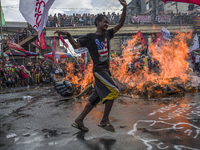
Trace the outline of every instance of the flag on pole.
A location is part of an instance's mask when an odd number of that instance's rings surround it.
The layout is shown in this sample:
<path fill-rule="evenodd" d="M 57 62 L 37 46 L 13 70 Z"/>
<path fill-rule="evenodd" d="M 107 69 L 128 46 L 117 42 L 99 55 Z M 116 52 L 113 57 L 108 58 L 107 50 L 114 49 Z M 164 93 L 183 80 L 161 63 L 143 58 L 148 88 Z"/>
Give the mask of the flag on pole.
<path fill-rule="evenodd" d="M 200 0 L 161 0 L 166 3 L 168 1 L 181 2 L 186 3 L 190 3 L 198 5 L 200 5 Z"/>
<path fill-rule="evenodd" d="M 161 32 L 163 34 L 163 38 L 169 41 L 171 40 L 171 36 L 169 31 L 164 27 L 162 27 Z"/>
<path fill-rule="evenodd" d="M 0 5 L 1 13 L 0 11 L 1 15 L 0 14 L 1 17 L 1 25 L 4 26 L 5 24 L 4 14 L 2 9 L 1 2 Z"/>
<path fill-rule="evenodd" d="M 32 25 L 32 27 L 36 29 L 37 32 L 38 30 L 38 37 L 40 40 L 40 34 L 41 34 L 43 29 L 45 26 L 48 19 L 48 12 L 51 6 L 55 0 L 20 0 L 20 2 L 19 9 L 21 13 L 27 22 Z"/>
<path fill-rule="evenodd" d="M 189 49 L 189 53 L 199 48 L 199 40 L 197 34 L 196 34 L 193 39 L 193 42 Z"/>
<path fill-rule="evenodd" d="M 64 44 L 67 49 L 68 47 L 68 45 L 62 37 L 61 35 L 58 35 L 60 39 L 63 44 L 63 46 Z"/>
<path fill-rule="evenodd" d="M 40 36 L 40 44 L 42 49 L 46 49 L 46 43 L 45 42 L 44 33 L 42 32 Z"/>
<path fill-rule="evenodd" d="M 163 34 L 160 32 L 152 42 L 155 44 L 159 43 L 158 42 L 162 41 L 163 37 Z"/>
<path fill-rule="evenodd" d="M 140 30 L 136 33 L 136 35 L 140 40 L 142 45 L 144 46 L 146 43 L 147 45 L 147 43 L 143 35 Z"/>

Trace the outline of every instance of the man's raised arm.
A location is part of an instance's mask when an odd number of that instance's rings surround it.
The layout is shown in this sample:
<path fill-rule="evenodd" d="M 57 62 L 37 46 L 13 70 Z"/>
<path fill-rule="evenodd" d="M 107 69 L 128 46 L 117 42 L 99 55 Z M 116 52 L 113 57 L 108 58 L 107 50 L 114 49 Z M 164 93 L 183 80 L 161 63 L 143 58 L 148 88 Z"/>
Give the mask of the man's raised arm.
<path fill-rule="evenodd" d="M 126 12 L 127 6 L 126 0 L 119 0 L 119 1 L 123 7 L 123 9 L 119 23 L 113 28 L 115 34 L 124 24 L 126 16 Z"/>

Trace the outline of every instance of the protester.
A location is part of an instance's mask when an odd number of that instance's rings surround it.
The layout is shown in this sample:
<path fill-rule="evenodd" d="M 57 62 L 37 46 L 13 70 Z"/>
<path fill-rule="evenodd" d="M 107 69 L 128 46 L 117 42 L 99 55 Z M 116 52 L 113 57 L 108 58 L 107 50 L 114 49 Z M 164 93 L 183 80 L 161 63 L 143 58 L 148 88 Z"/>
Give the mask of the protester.
<path fill-rule="evenodd" d="M 22 78 L 24 83 L 26 84 L 27 88 L 29 88 L 28 79 L 30 77 L 30 73 L 27 71 L 23 65 L 21 65 L 21 72 Z"/>
<path fill-rule="evenodd" d="M 5 68 L 0 64 L 0 88 L 2 88 L 6 85 L 4 84 L 7 79 L 5 72 Z"/>
<path fill-rule="evenodd" d="M 36 68 L 34 69 L 35 73 L 34 71 L 35 77 L 35 84 L 40 84 L 40 77 L 41 69 L 39 65 L 37 64 L 36 63 Z"/>
<path fill-rule="evenodd" d="M 21 74 L 19 69 L 20 68 L 16 67 L 14 69 L 14 75 L 15 85 L 16 87 L 20 85 L 18 84 L 21 83 L 20 78 L 20 74 Z"/>
<path fill-rule="evenodd" d="M 109 120 L 109 116 L 114 100 L 118 97 L 119 93 L 119 91 L 110 75 L 109 67 L 109 63 L 110 39 L 113 38 L 114 34 L 123 26 L 125 21 L 127 4 L 125 0 L 119 0 L 119 1 L 123 7 L 123 11 L 119 23 L 114 28 L 107 30 L 108 26 L 108 19 L 106 15 L 99 14 L 96 18 L 95 20 L 95 24 L 97 28 L 95 33 L 91 33 L 78 39 L 77 43 L 72 37 L 70 33 L 66 31 L 57 31 L 55 32 L 61 35 L 66 35 L 69 41 L 75 49 L 82 47 L 87 47 L 92 58 L 94 64 L 93 67 L 93 71 L 95 79 L 95 87 L 90 98 L 89 97 L 89 101 L 80 115 L 76 118 L 74 124 L 73 122 L 72 126 L 81 130 L 82 131 L 86 132 L 89 130 L 86 126 L 85 128 L 83 121 L 86 116 L 93 108 L 93 107 L 97 105 L 100 100 L 105 104 L 105 109 L 104 114 L 100 123 L 99 126 L 106 130 L 113 132 L 115 132 L 115 129 L 111 124 Z"/>
<path fill-rule="evenodd" d="M 195 66 L 194 71 L 200 72 L 199 71 L 200 56 L 199 55 L 196 55 L 195 58 Z"/>
<path fill-rule="evenodd" d="M 32 77 L 32 71 L 33 67 L 31 62 L 28 62 L 26 66 L 26 68 L 30 74 L 31 77 Z M 31 85 L 33 85 L 33 78 L 32 78 L 28 78 L 28 83 Z"/>

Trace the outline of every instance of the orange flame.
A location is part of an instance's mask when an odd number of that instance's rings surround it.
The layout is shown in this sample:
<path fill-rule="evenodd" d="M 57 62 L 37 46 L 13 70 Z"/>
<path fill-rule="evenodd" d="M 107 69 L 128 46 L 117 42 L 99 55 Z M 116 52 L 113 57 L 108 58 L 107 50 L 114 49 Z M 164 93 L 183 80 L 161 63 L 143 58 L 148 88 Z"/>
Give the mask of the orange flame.
<path fill-rule="evenodd" d="M 166 84 L 170 84 L 173 77 L 179 78 L 181 83 L 185 83 L 188 79 L 187 72 L 189 68 L 189 65 L 187 61 L 188 57 L 188 52 L 189 52 L 187 44 L 187 40 L 191 38 L 192 33 L 177 33 L 173 39 L 166 45 L 162 45 L 159 49 L 154 43 L 150 43 L 149 47 L 150 49 L 151 57 L 159 62 L 159 67 L 160 69 L 158 74 L 152 71 L 147 67 L 141 67 L 140 63 L 143 63 L 141 56 L 140 52 L 144 49 L 146 49 L 146 47 L 138 45 L 139 39 L 135 36 L 131 37 L 133 38 L 127 42 L 126 45 L 122 45 L 122 55 L 117 58 L 115 54 L 111 55 L 115 57 L 113 58 L 110 64 L 110 69 L 112 74 L 114 78 L 118 80 L 120 83 L 128 85 L 128 89 L 136 89 L 141 91 L 144 84 L 148 82 L 157 83 L 162 87 Z M 84 78 L 81 73 L 74 74 L 74 65 L 71 63 L 69 63 L 67 69 L 67 74 L 66 79 L 70 81 L 74 84 L 77 84 L 81 86 L 81 89 L 83 89 L 89 84 L 94 83 L 94 79 L 92 71 L 93 65 L 92 63 L 89 63 L 84 73 L 85 74 Z M 133 72 L 128 71 L 128 65 L 132 65 L 134 69 Z"/>
<path fill-rule="evenodd" d="M 73 63 L 68 63 L 67 66 L 67 74 L 65 79 L 70 81 L 71 83 L 76 84 L 81 87 L 81 91 L 88 85 L 94 83 L 94 79 L 92 71 L 93 65 L 92 63 L 88 63 L 88 64 L 84 72 L 84 78 L 82 74 L 78 72 L 78 73 L 75 74 L 75 70 L 74 65 Z"/>
<path fill-rule="evenodd" d="M 189 50 L 187 45 L 186 40 L 191 38 L 191 32 L 190 34 L 186 33 L 177 33 L 177 34 L 174 38 L 168 45 L 164 45 L 159 48 L 161 49 L 158 49 L 156 45 L 152 43 L 150 45 L 150 50 L 152 57 L 152 58 L 156 59 L 159 63 L 160 71 L 159 73 L 152 72 L 146 67 L 141 68 L 137 68 L 137 64 L 133 64 L 134 68 L 136 68 L 134 73 L 128 72 L 128 66 L 132 63 L 134 62 L 141 63 L 138 59 L 139 55 L 137 49 L 133 49 L 138 42 L 137 38 L 135 37 L 127 42 L 126 46 L 122 46 L 123 50 L 122 54 L 122 58 L 116 57 L 118 58 L 114 58 L 113 62 L 111 64 L 111 70 L 114 77 L 116 79 L 120 82 L 125 83 L 131 87 L 133 88 L 135 87 L 140 90 L 142 90 L 142 86 L 149 81 L 153 83 L 157 83 L 163 86 L 166 84 L 170 84 L 172 78 L 180 78 L 181 82 L 185 83 L 188 79 L 187 75 L 187 71 L 189 67 L 189 65 L 187 61 L 188 55 Z"/>

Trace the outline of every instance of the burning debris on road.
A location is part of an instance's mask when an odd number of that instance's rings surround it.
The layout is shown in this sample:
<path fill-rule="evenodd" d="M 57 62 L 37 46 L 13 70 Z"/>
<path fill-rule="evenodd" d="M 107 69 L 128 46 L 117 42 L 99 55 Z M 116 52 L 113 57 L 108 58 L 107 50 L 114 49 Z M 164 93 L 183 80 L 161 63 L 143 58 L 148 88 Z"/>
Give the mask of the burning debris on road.
<path fill-rule="evenodd" d="M 187 61 L 189 59 L 189 55 L 188 44 L 187 46 L 188 40 L 192 38 L 192 33 L 179 33 L 177 32 L 173 38 L 167 41 L 162 39 L 163 40 L 157 39 L 157 42 L 153 42 L 149 44 L 149 48 L 143 43 L 139 37 L 134 35 L 132 39 L 127 41 L 126 45 L 122 46 L 123 50 L 121 56 L 116 56 L 112 55 L 112 59 L 110 63 L 111 73 L 117 84 L 122 94 L 126 94 L 133 95 L 137 94 L 148 98 L 155 97 L 162 97 L 173 94 L 183 95 L 187 92 L 197 92 L 200 88 L 200 83 L 193 84 L 200 80 L 199 76 L 192 75 L 194 73 L 190 71 L 189 64 Z M 74 68 L 73 64 L 68 64 L 68 72 L 66 77 L 64 82 L 59 85 L 55 85 L 57 92 L 63 96 L 70 96 L 74 94 L 78 94 L 82 92 L 81 97 L 87 91 L 93 87 L 91 86 L 94 82 L 92 71 L 92 63 L 89 63 L 84 73 L 84 77 L 81 73 L 74 74 Z M 72 84 L 71 89 L 74 92 L 67 92 L 63 90 L 67 88 L 65 82 Z M 60 90 L 59 87 L 62 87 L 63 85 L 64 89 Z"/>

